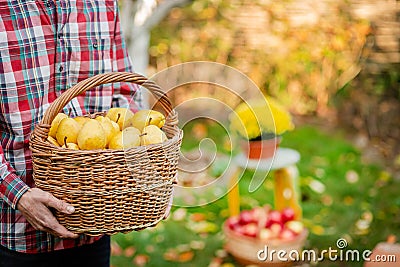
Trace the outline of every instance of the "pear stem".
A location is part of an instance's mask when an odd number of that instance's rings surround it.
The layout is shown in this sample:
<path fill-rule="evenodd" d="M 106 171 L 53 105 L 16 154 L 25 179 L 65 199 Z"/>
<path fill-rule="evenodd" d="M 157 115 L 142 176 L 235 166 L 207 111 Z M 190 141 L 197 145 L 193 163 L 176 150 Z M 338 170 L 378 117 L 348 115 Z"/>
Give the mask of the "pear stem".
<path fill-rule="evenodd" d="M 69 118 L 72 112 L 72 108 L 69 108 L 68 116 Z"/>
<path fill-rule="evenodd" d="M 67 149 L 67 141 L 66 143 L 67 139 L 67 136 L 65 136 L 64 139 L 64 144 Z"/>
<path fill-rule="evenodd" d="M 152 119 L 152 118 L 150 116 L 148 123 L 150 126 Z"/>
<path fill-rule="evenodd" d="M 147 133 L 143 133 L 139 135 L 139 137 L 149 134 Z"/>
<path fill-rule="evenodd" d="M 119 120 L 121 115 L 119 112 L 117 115 L 116 123 L 118 123 Z"/>

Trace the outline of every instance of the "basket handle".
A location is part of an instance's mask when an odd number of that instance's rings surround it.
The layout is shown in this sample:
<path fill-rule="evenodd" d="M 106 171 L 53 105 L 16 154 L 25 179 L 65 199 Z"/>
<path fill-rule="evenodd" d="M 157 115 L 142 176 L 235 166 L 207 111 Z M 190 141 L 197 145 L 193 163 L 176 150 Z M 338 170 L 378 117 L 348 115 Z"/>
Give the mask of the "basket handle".
<path fill-rule="evenodd" d="M 136 73 L 122 72 L 113 72 L 109 73 L 99 74 L 81 81 L 73 86 L 63 93 L 54 101 L 46 111 L 42 120 L 42 123 L 46 125 L 50 125 L 53 120 L 56 116 L 65 106 L 69 102 L 74 98 L 87 90 L 103 84 L 118 82 L 128 82 L 137 84 L 142 86 L 149 90 L 153 95 L 159 102 L 163 108 L 166 113 L 166 117 L 175 113 L 172 108 L 172 104 L 160 87 L 154 82 L 141 75 Z"/>

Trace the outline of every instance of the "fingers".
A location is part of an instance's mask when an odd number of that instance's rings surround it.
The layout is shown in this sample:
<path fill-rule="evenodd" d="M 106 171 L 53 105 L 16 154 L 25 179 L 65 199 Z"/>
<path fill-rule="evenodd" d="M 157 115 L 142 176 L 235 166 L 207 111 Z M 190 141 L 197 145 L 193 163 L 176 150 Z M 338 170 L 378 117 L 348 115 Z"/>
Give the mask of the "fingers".
<path fill-rule="evenodd" d="M 63 213 L 70 214 L 74 212 L 75 210 L 73 206 L 55 197 L 51 194 L 50 193 L 46 193 L 46 202 L 47 206 L 52 207 Z M 65 227 L 58 223 L 54 216 L 51 216 L 50 221 L 50 226 L 47 230 L 53 233 L 53 234 L 62 238 L 77 238 L 79 235 L 73 233 L 66 229 Z"/>
<path fill-rule="evenodd" d="M 58 223 L 56 219 L 54 219 L 55 223 L 55 224 L 52 225 L 52 229 L 48 229 L 53 233 L 53 235 L 59 236 L 61 238 L 77 238 L 79 235 L 69 231 L 63 226 Z"/>
<path fill-rule="evenodd" d="M 46 206 L 52 207 L 63 213 L 70 214 L 74 212 L 75 210 L 73 206 L 63 201 L 58 199 L 51 194 L 49 193 L 45 193 L 45 200 L 44 202 L 48 205 Z"/>
<path fill-rule="evenodd" d="M 63 238 L 77 238 L 79 235 L 73 233 L 60 224 L 48 208 L 48 207 L 52 207 L 56 209 L 61 212 L 69 214 L 73 212 L 74 210 L 73 206 L 68 204 L 65 202 L 58 199 L 49 193 L 48 193 L 37 188 L 32 188 L 21 197 L 17 205 L 18 208 L 27 220 L 35 229 L 48 232 L 56 236 Z"/>
<path fill-rule="evenodd" d="M 59 237 L 64 238 L 77 238 L 79 235 L 73 233 L 67 230 L 64 226 L 60 225 L 54 216 L 46 206 L 42 204 L 36 204 L 34 209 L 30 211 L 26 209 L 23 213 L 26 218 L 31 225 L 36 229 L 41 231 L 45 231 Z"/>

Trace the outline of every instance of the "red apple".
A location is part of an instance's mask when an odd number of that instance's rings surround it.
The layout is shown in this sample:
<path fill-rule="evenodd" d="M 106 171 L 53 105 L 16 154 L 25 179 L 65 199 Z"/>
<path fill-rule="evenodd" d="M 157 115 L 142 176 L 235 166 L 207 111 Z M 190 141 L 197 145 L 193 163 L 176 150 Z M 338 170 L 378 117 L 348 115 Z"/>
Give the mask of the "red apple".
<path fill-rule="evenodd" d="M 289 221 L 294 220 L 295 217 L 295 213 L 293 209 L 289 207 L 286 208 L 281 211 L 282 221 L 284 223 Z"/>
<path fill-rule="evenodd" d="M 274 223 L 272 224 L 271 224 L 269 228 L 271 231 L 273 235 L 273 237 L 278 237 L 281 232 L 283 227 L 282 226 L 280 223 Z"/>
<path fill-rule="evenodd" d="M 286 228 L 290 230 L 296 234 L 300 234 L 303 231 L 304 227 L 303 223 L 299 221 L 288 221 L 285 225 Z"/>
<path fill-rule="evenodd" d="M 268 214 L 272 209 L 270 205 L 264 205 L 263 208 L 266 214 Z"/>
<path fill-rule="evenodd" d="M 245 231 L 244 226 L 238 225 L 236 225 L 232 230 L 236 233 L 241 235 L 245 235 Z"/>
<path fill-rule="evenodd" d="M 244 236 L 245 235 L 251 237 L 255 237 L 257 236 L 258 228 L 257 224 L 255 223 L 249 223 L 249 224 L 242 226 Z"/>
<path fill-rule="evenodd" d="M 244 225 L 255 222 L 254 217 L 253 219 L 253 215 L 251 211 L 245 210 L 246 211 L 242 211 L 239 216 L 239 224 Z"/>
<path fill-rule="evenodd" d="M 269 229 L 263 228 L 265 229 L 261 229 L 259 234 L 259 238 L 264 241 L 269 240 L 273 238 L 274 238 L 274 233 Z"/>
<path fill-rule="evenodd" d="M 268 214 L 267 222 L 266 223 L 266 228 L 268 228 L 273 224 L 283 224 L 282 221 L 282 217 L 280 212 L 276 210 L 271 210 Z"/>
<path fill-rule="evenodd" d="M 280 234 L 279 237 L 280 239 L 285 240 L 293 240 L 296 236 L 296 235 L 292 230 L 288 229 L 283 229 Z"/>
<path fill-rule="evenodd" d="M 239 219 L 238 216 L 234 216 L 236 217 L 232 217 L 228 218 L 227 223 L 228 227 L 233 230 L 237 227 L 239 223 Z"/>
<path fill-rule="evenodd" d="M 266 216 L 265 213 L 265 212 L 264 208 L 260 207 L 257 207 L 251 210 L 252 216 L 255 221 L 259 221 L 262 218 Z"/>

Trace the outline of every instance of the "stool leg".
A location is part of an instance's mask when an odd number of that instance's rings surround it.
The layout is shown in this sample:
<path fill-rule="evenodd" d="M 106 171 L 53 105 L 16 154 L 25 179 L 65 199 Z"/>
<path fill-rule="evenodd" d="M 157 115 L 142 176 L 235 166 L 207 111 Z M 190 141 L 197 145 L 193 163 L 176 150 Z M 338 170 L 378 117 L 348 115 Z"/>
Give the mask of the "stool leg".
<path fill-rule="evenodd" d="M 239 187 L 238 178 L 240 174 L 240 172 L 236 170 L 230 178 L 229 183 L 229 187 L 230 191 L 228 193 L 228 208 L 230 216 L 235 216 L 239 214 L 240 212 L 240 198 Z"/>
<path fill-rule="evenodd" d="M 290 207 L 294 210 L 296 217 L 299 221 L 302 217 L 302 210 L 300 204 L 299 176 L 297 167 L 294 165 L 276 170 L 274 173 L 274 187 L 275 207 L 277 210 L 281 210 L 287 207 Z"/>

